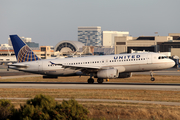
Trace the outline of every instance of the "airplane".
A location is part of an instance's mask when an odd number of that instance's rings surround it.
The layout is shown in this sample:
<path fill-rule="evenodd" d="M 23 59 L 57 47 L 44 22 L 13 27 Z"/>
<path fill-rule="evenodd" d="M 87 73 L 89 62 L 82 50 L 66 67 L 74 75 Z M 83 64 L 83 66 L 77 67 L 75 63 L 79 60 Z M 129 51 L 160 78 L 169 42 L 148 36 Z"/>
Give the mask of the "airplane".
<path fill-rule="evenodd" d="M 40 74 L 44 75 L 43 78 L 58 78 L 58 76 L 62 76 L 87 75 L 91 77 L 87 80 L 87 82 L 91 84 L 94 83 L 94 79 L 92 77 L 97 78 L 97 82 L 101 84 L 104 80 L 105 79 L 120 78 L 125 77 L 123 78 L 131 77 L 131 72 L 135 72 L 150 71 L 151 75 L 151 81 L 154 81 L 155 79 L 153 76 L 153 71 L 157 70 L 161 70 L 173 67 L 176 63 L 171 59 L 170 59 L 166 56 L 159 53 L 150 52 L 138 53 L 118 54 L 112 55 L 94 56 L 82 57 L 57 59 L 59 58 L 53 59 L 42 59 L 38 58 L 30 48 L 22 41 L 18 35 L 10 35 L 10 36 L 15 53 L 17 59 L 17 63 L 11 64 L 8 65 L 8 69 L 13 69 L 26 72 Z"/>
<path fill-rule="evenodd" d="M 11 56 L 0 56 L 0 65 L 7 65 L 9 63 L 16 63 L 17 62 L 16 59 L 15 55 Z"/>

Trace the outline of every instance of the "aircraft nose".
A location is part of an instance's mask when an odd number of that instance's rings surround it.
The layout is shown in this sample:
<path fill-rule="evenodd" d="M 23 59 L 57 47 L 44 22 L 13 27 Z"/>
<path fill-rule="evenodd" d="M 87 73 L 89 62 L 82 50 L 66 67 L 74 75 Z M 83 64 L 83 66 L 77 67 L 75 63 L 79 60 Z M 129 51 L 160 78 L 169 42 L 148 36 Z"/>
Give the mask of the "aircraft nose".
<path fill-rule="evenodd" d="M 175 61 L 170 59 L 170 63 L 169 63 L 172 68 L 175 64 Z"/>

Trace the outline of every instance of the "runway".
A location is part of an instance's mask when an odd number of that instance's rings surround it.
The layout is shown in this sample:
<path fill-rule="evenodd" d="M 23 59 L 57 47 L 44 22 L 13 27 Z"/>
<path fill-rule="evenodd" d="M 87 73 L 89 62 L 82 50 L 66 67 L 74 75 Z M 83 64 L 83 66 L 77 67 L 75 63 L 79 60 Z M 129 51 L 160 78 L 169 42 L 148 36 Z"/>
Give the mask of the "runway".
<path fill-rule="evenodd" d="M 82 83 L 74 82 L 0 82 L 0 88 L 32 88 L 49 89 L 125 89 L 142 90 L 159 90 L 176 91 L 180 91 L 180 84 L 158 84 L 140 83 L 115 83 L 111 82 L 100 84 L 97 83 L 91 84 L 80 82 Z"/>
<path fill-rule="evenodd" d="M 85 82 L 0 82 L 0 88 L 40 88 L 47 89 L 45 88 L 52 89 L 126 89 L 145 90 L 167 90 L 174 91 L 172 90 L 180 91 L 180 84 L 161 84 L 151 83 L 153 84 L 147 83 L 121 83 L 109 82 L 101 84 L 93 83 L 95 84 L 89 84 Z M 23 73 L 23 72 L 14 71 L 8 72 L 4 70 L 6 69 L 1 69 L 0 76 L 1 74 L 0 80 L 1 79 L 8 79 L 26 77 L 35 77 L 41 76 L 43 75 L 32 74 L 34 75 L 29 74 L 29 75 Z M 175 68 L 173 68 L 169 69 L 160 71 L 154 71 L 154 77 L 157 75 L 165 75 L 176 76 L 180 76 L 180 72 L 179 70 Z M 151 73 L 149 72 L 134 72 L 133 75 L 142 74 L 142 75 L 146 74 L 148 75 Z M 12 76 L 10 75 L 14 72 L 17 76 Z M 7 75 L 7 77 L 5 74 L 4 73 L 8 74 Z M 23 75 L 19 75 L 19 74 L 22 74 Z M 6 76 L 1 76 L 4 75 L 5 75 Z M 20 73 L 18 74 L 16 73 Z"/>
<path fill-rule="evenodd" d="M 180 76 L 180 71 L 178 70 L 173 70 L 171 71 L 155 71 L 153 72 L 154 76 L 159 75 L 173 76 Z M 133 75 L 150 75 L 150 72 L 133 72 Z"/>

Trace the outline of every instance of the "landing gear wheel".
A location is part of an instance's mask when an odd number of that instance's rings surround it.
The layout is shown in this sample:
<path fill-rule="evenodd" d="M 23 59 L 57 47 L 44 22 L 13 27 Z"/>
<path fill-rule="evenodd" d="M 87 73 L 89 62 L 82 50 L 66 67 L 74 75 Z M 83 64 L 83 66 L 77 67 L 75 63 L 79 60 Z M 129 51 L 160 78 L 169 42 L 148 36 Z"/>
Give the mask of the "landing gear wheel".
<path fill-rule="evenodd" d="M 93 84 L 94 83 L 94 79 L 93 78 L 89 78 L 87 82 L 90 84 Z"/>
<path fill-rule="evenodd" d="M 102 78 L 98 78 L 97 81 L 100 85 L 101 84 L 103 83 L 103 79 Z"/>
<path fill-rule="evenodd" d="M 155 81 L 155 78 L 153 77 L 152 76 L 151 81 Z"/>
<path fill-rule="evenodd" d="M 153 71 L 150 72 L 151 80 L 151 81 L 155 81 L 155 78 L 153 76 Z"/>

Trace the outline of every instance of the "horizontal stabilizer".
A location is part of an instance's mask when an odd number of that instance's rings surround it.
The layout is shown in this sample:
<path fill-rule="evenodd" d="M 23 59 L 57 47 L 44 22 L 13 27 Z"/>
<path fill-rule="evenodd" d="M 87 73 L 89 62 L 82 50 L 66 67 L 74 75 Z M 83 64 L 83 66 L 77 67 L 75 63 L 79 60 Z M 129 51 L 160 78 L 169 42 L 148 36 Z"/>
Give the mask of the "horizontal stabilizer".
<path fill-rule="evenodd" d="M 8 65 L 8 67 L 13 66 L 14 67 L 23 68 L 27 68 L 28 66 L 29 65 L 21 64 L 10 64 L 12 65 Z"/>

